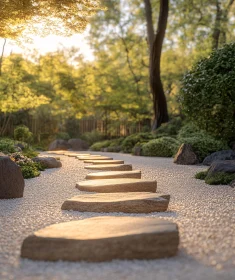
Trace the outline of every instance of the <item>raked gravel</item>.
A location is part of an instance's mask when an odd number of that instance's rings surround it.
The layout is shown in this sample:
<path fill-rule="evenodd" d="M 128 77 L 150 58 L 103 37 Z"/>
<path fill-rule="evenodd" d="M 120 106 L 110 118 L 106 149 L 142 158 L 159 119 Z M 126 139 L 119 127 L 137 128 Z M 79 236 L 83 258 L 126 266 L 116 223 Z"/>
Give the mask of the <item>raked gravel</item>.
<path fill-rule="evenodd" d="M 95 172 L 84 169 L 84 163 L 74 158 L 60 155 L 63 166 L 61 169 L 54 169 L 43 171 L 40 177 L 26 180 L 24 198 L 9 200 L 0 200 L 0 280 L 15 279 L 40 280 L 38 279 L 55 280 L 65 279 L 72 280 L 84 280 L 88 279 L 101 280 L 143 280 L 229 280 L 235 280 L 235 189 L 228 186 L 210 186 L 199 180 L 193 178 L 195 173 L 206 168 L 201 166 L 185 166 L 173 164 L 173 160 L 168 158 L 156 158 L 138 157 L 122 154 L 102 153 L 106 156 L 111 156 L 115 159 L 125 160 L 125 163 L 131 163 L 135 169 L 141 169 L 144 179 L 158 179 L 158 191 L 172 194 L 168 212 L 163 213 L 139 214 L 132 214 L 131 216 L 160 217 L 178 223 L 179 227 L 181 240 L 178 254 L 175 258 L 146 261 L 125 261 L 117 260 L 105 263 L 98 263 L 40 262 L 20 259 L 20 250 L 23 239 L 34 231 L 51 224 L 101 215 L 128 216 L 130 214 L 111 213 L 113 214 L 82 213 L 70 211 L 62 211 L 61 206 L 65 199 L 78 195 L 79 191 L 75 187 L 76 182 L 84 180 L 86 173 Z"/>

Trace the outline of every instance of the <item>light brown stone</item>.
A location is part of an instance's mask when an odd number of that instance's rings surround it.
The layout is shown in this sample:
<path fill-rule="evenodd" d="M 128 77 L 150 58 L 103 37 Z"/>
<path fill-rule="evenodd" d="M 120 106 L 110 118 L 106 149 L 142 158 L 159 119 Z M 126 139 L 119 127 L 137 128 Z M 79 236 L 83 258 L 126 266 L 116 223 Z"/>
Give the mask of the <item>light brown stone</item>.
<path fill-rule="evenodd" d="M 110 261 L 114 259 L 151 259 L 171 257 L 177 254 L 179 242 L 179 234 L 177 224 L 166 220 L 149 217 L 96 217 L 82 220 L 56 224 L 47 227 L 37 231 L 25 239 L 22 245 L 21 252 L 21 257 L 35 260 L 50 261 L 82 261 L 95 262 Z"/>
<path fill-rule="evenodd" d="M 110 157 L 100 156 L 90 156 L 88 157 L 78 157 L 78 159 L 83 161 L 88 160 L 112 160 L 114 159 Z"/>
<path fill-rule="evenodd" d="M 82 194 L 78 196 L 73 197 L 69 199 L 64 202 L 61 208 L 63 210 L 71 210 L 83 212 L 101 212 L 107 213 L 112 212 L 135 213 L 141 213 L 160 212 L 167 211 L 169 200 L 162 197 L 166 197 L 169 198 L 169 195 L 160 194 L 156 193 L 136 192 L 132 192 L 130 193 L 110 193 L 88 194 Z"/>
<path fill-rule="evenodd" d="M 139 170 L 135 170 L 131 171 L 117 171 L 99 172 L 91 173 L 86 175 L 86 179 L 89 180 L 106 179 L 123 178 L 135 178 L 140 179 L 141 177 L 141 171 Z"/>
<path fill-rule="evenodd" d="M 71 157 L 75 157 L 86 156 L 90 156 L 90 154 L 86 154 L 72 153 L 64 153 L 64 155 Z"/>
<path fill-rule="evenodd" d="M 154 180 L 146 180 L 130 178 L 121 178 L 119 179 L 113 179 L 93 180 L 83 181 L 76 184 L 76 186 L 79 190 L 83 191 L 92 192 L 111 193 L 122 192 L 156 192 L 157 186 L 157 182 Z"/>
<path fill-rule="evenodd" d="M 110 165 L 93 165 L 85 166 L 85 169 L 107 171 L 131 171 L 132 169 L 132 165 L 128 164 L 124 164 L 112 165 L 108 164 Z"/>
<path fill-rule="evenodd" d="M 85 160 L 84 163 L 90 163 L 96 165 L 111 164 L 124 164 L 124 161 L 122 160 Z"/>

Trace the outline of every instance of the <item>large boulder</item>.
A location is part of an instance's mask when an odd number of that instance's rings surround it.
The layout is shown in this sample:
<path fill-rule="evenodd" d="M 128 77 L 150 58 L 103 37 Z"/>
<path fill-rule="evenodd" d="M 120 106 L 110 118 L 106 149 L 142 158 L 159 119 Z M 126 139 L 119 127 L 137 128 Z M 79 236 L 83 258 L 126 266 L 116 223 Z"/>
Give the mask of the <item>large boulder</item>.
<path fill-rule="evenodd" d="M 57 139 L 55 140 L 51 143 L 50 144 L 48 150 L 50 151 L 63 150 L 67 150 L 71 148 L 71 147 L 67 140 Z"/>
<path fill-rule="evenodd" d="M 194 152 L 191 145 L 189 144 L 182 144 L 177 153 L 174 159 L 174 163 L 184 165 L 191 165 L 198 164 L 199 162 L 199 161 L 196 154 Z"/>
<path fill-rule="evenodd" d="M 213 162 L 208 170 L 208 173 L 207 177 L 210 177 L 216 173 L 220 172 L 229 173 L 235 173 L 235 160 L 226 160 L 222 161 L 215 161 Z"/>
<path fill-rule="evenodd" d="M 203 162 L 203 165 L 207 165 L 210 166 L 214 161 L 223 160 L 235 160 L 235 151 L 231 150 L 223 150 L 221 151 L 215 152 L 205 158 Z"/>
<path fill-rule="evenodd" d="M 5 156 L 0 156 L 0 199 L 5 199 L 18 198 L 23 197 L 24 188 L 24 184 L 25 185 L 23 176 L 19 166 L 10 159 L 9 157 Z"/>
<path fill-rule="evenodd" d="M 34 162 L 38 162 L 42 164 L 43 166 L 44 167 L 48 169 L 51 168 L 57 168 L 62 167 L 62 163 L 59 161 L 55 159 L 57 158 L 51 157 L 36 157 L 32 159 Z"/>
<path fill-rule="evenodd" d="M 72 150 L 77 150 L 75 151 L 83 150 L 87 150 L 89 148 L 89 144 L 85 141 L 78 138 L 73 138 L 75 139 L 69 139 L 68 142 L 71 147 Z"/>

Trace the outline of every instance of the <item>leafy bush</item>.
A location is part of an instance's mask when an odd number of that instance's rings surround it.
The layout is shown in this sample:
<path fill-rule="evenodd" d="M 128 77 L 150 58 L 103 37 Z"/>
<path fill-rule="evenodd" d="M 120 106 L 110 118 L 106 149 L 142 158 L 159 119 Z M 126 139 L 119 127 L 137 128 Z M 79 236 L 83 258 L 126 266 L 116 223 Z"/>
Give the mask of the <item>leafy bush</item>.
<path fill-rule="evenodd" d="M 1 138 L 0 141 L 0 151 L 6 154 L 11 153 L 13 153 L 17 151 L 17 147 L 16 149 L 15 144 L 13 140 L 6 138 Z"/>
<path fill-rule="evenodd" d="M 23 155 L 29 158 L 33 158 L 37 156 L 38 156 L 39 153 L 31 148 L 26 148 L 28 149 L 24 149 L 22 152 Z"/>
<path fill-rule="evenodd" d="M 179 131 L 177 137 L 179 139 L 192 137 L 191 136 L 202 134 L 205 134 L 205 132 L 202 132 L 202 131 L 198 129 L 198 127 L 191 123 L 188 123 L 182 127 Z"/>
<path fill-rule="evenodd" d="M 111 141 L 111 140 L 104 140 L 106 141 L 97 142 L 93 144 L 90 148 L 90 150 L 95 151 L 99 151 L 103 148 L 106 148 L 110 145 Z"/>
<path fill-rule="evenodd" d="M 84 133 L 84 134 L 80 137 L 84 140 L 90 145 L 91 145 L 97 142 L 101 142 L 104 138 L 104 135 L 100 132 L 96 130 L 92 130 L 94 131 Z"/>
<path fill-rule="evenodd" d="M 222 141 L 216 139 L 207 134 L 204 134 L 200 133 L 198 134 L 194 134 L 190 137 L 186 138 L 183 138 L 179 139 L 180 143 L 190 144 L 192 146 L 193 150 L 196 154 L 197 155 L 200 162 L 202 162 L 204 158 L 214 152 L 221 150 L 228 149 L 228 148 L 227 144 Z"/>
<path fill-rule="evenodd" d="M 122 143 L 121 147 L 123 152 L 126 153 L 131 153 L 132 151 L 132 150 L 137 143 L 140 143 L 145 142 L 154 138 L 152 133 L 139 133 L 137 134 L 133 134 L 125 138 Z"/>
<path fill-rule="evenodd" d="M 213 51 L 210 57 L 202 59 L 194 66 L 192 70 L 185 75 L 182 82 L 182 88 L 180 94 L 180 98 L 185 115 L 200 128 L 220 139 L 231 140 L 235 139 L 235 96 L 234 92 L 235 84 L 235 42 L 224 46 L 223 48 Z"/>
<path fill-rule="evenodd" d="M 60 132 L 56 134 L 56 139 L 69 140 L 70 139 L 70 135 L 66 132 Z"/>
<path fill-rule="evenodd" d="M 142 154 L 145 156 L 149 156 L 168 157 L 172 157 L 176 152 L 179 146 L 179 142 L 175 139 L 171 137 L 164 137 L 160 138 L 151 140 L 147 143 L 142 146 Z"/>
<path fill-rule="evenodd" d="M 10 155 L 11 160 L 12 160 L 21 168 L 22 174 L 25 179 L 32 178 L 39 176 L 41 171 L 45 170 L 45 168 L 39 163 L 34 162 L 29 158 L 25 156 L 21 153 L 14 153 Z"/>
<path fill-rule="evenodd" d="M 181 118 L 178 117 L 173 119 L 167 123 L 162 124 L 162 125 L 153 133 L 157 135 L 156 136 L 160 134 L 160 135 L 165 136 L 172 136 L 177 135 L 182 126 L 182 122 Z"/>
<path fill-rule="evenodd" d="M 19 126 L 14 129 L 14 139 L 28 143 L 32 142 L 33 138 L 33 136 L 32 132 L 30 132 L 29 128 L 27 126 L 23 125 Z"/>
<path fill-rule="evenodd" d="M 223 172 L 217 172 L 210 176 L 205 178 L 205 182 L 210 185 L 218 185 L 222 184 L 223 185 L 227 185 L 235 179 L 235 175 L 234 173 L 230 174 Z"/>
<path fill-rule="evenodd" d="M 207 169 L 206 171 L 202 171 L 195 174 L 195 178 L 201 180 L 205 180 L 206 177 L 208 173 Z"/>

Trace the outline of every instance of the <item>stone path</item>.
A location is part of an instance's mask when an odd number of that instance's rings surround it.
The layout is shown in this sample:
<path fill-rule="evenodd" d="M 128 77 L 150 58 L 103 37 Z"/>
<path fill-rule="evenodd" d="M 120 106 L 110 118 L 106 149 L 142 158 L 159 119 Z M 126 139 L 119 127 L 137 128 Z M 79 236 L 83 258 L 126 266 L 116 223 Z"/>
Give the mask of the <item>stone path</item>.
<path fill-rule="evenodd" d="M 174 256 L 177 252 L 179 243 L 179 236 L 177 224 L 167 221 L 154 219 L 134 218 L 124 218 L 103 217 L 89 220 L 52 225 L 40 230 L 24 240 L 21 250 L 21 257 L 35 260 L 54 261 L 58 260 L 75 261 L 92 261 L 96 262 L 105 261 L 116 259 L 143 259 L 162 258 Z M 113 179 L 103 179 L 83 181 L 76 184 L 76 187 L 81 191 L 101 193 L 96 195 L 81 195 L 65 201 L 62 206 L 62 210 L 70 210 L 84 212 L 98 212 L 148 213 L 153 212 L 166 211 L 169 203 L 170 195 L 161 196 L 156 194 L 157 184 L 156 180 L 147 180 L 132 178 L 118 178 Z M 124 166 L 124 160 L 106 160 L 106 157 L 90 155 L 86 157 L 79 156 L 78 159 L 91 163 L 95 166 L 104 163 L 108 166 Z M 103 160 L 92 160 L 95 158 L 100 158 Z M 65 153 L 68 157 L 72 154 Z"/>
<path fill-rule="evenodd" d="M 61 206 L 65 200 L 80 194 L 79 190 L 74 187 L 74 183 L 85 178 L 89 170 L 84 169 L 84 163 L 73 158 L 61 155 L 60 157 L 64 167 L 57 170 L 47 170 L 39 177 L 27 180 L 23 199 L 0 200 L 0 280 L 12 279 L 29 280 L 33 279 L 40 280 L 66 280 L 75 279 L 118 280 L 123 279 L 134 280 L 151 279 L 170 280 L 175 279 L 186 280 L 190 279 L 201 280 L 207 279 L 212 280 L 233 280 L 235 273 L 235 242 L 234 238 L 235 224 L 235 194 L 233 188 L 226 186 L 210 186 L 199 180 L 193 178 L 195 173 L 204 169 L 204 167 L 196 166 L 179 166 L 174 164 L 170 158 L 156 158 L 138 157 L 122 154 L 103 153 L 115 159 L 122 159 L 131 164 L 137 169 L 142 171 L 142 179 L 153 180 L 157 178 L 158 184 L 158 191 L 171 194 L 171 201 L 167 212 L 144 214 L 95 213 L 72 211 L 61 211 Z M 96 217 L 97 215 L 117 217 L 121 216 L 142 217 L 146 219 L 153 217 L 175 222 L 179 225 L 180 233 L 180 246 L 177 256 L 169 259 L 141 261 L 114 261 L 106 263 L 99 263 L 37 262 L 19 258 L 21 245 L 24 239 L 36 231 L 52 224 Z"/>

